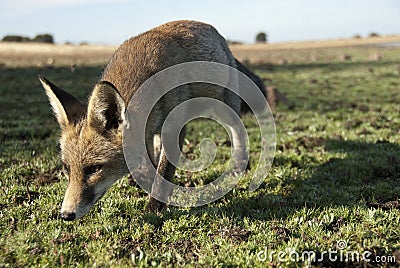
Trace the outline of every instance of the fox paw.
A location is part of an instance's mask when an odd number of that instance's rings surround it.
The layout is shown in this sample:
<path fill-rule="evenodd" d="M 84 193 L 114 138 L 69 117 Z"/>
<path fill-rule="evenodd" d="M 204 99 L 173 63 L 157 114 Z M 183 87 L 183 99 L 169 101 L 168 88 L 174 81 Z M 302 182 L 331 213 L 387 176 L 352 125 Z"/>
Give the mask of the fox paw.
<path fill-rule="evenodd" d="M 165 204 L 164 203 L 157 200 L 151 197 L 150 198 L 148 205 L 146 207 L 146 211 L 154 213 L 160 212 L 165 208 Z"/>

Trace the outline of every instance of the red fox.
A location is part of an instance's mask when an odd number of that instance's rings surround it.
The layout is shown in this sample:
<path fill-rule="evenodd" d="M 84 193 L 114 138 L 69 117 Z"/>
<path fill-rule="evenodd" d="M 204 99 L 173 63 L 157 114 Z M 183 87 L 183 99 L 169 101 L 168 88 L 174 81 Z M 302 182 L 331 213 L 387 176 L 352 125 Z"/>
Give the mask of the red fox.
<path fill-rule="evenodd" d="M 60 145 L 63 168 L 68 179 L 68 183 L 61 209 L 61 219 L 69 221 L 78 219 L 85 215 L 90 209 L 105 193 L 110 186 L 120 178 L 129 173 L 124 157 L 122 145 L 122 130 L 125 119 L 124 115 L 128 102 L 141 85 L 154 74 L 168 67 L 181 63 L 192 61 L 208 61 L 220 63 L 242 70 L 246 73 L 250 72 L 234 58 L 223 37 L 210 25 L 194 21 L 175 21 L 164 24 L 130 39 L 123 43 L 116 51 L 93 90 L 86 106 L 68 93 L 41 76 L 39 78 L 45 90 L 61 130 Z M 236 95 L 222 88 L 211 90 L 206 84 L 195 88 L 181 87 L 186 93 L 177 95 L 171 94 L 162 99 L 162 104 L 155 106 L 155 111 L 146 128 L 146 144 L 149 148 L 150 157 L 158 173 L 170 182 L 173 178 L 176 167 L 169 162 L 161 144 L 159 150 L 153 147 L 153 142 L 160 133 L 163 121 L 171 110 L 181 102 L 197 96 L 203 96 L 223 101 L 239 114 L 242 100 Z M 238 132 L 232 127 L 233 147 L 244 148 Z M 152 211 L 162 208 L 164 204 L 151 197 L 147 207 Z M 179 140 L 181 147 L 185 132 L 183 128 Z"/>

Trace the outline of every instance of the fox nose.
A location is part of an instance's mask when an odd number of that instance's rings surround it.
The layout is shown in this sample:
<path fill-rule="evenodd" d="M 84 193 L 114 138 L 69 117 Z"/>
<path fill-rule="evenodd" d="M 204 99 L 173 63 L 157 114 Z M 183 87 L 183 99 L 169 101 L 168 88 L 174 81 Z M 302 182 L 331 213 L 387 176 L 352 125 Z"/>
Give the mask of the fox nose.
<path fill-rule="evenodd" d="M 74 220 L 76 216 L 75 213 L 63 212 L 61 212 L 61 218 L 66 221 L 70 221 Z"/>

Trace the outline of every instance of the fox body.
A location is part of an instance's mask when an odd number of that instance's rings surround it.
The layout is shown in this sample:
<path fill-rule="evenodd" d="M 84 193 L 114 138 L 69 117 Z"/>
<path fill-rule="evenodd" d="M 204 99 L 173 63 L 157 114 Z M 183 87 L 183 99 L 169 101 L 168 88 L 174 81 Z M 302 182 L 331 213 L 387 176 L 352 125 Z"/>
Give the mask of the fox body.
<path fill-rule="evenodd" d="M 124 42 L 116 51 L 92 92 L 87 105 L 81 103 L 68 93 L 59 88 L 42 76 L 39 77 L 47 95 L 61 129 L 60 145 L 61 157 L 68 183 L 61 209 L 61 219 L 72 220 L 83 217 L 114 182 L 129 172 L 122 150 L 122 130 L 125 120 L 125 112 L 129 101 L 141 85 L 154 74 L 168 67 L 181 63 L 192 61 L 209 61 L 221 63 L 239 69 L 246 68 L 235 60 L 228 47 L 224 38 L 210 25 L 193 21 L 175 21 L 157 27 Z M 180 87 L 179 92 L 166 94 L 155 106 L 146 126 L 146 144 L 152 162 L 159 174 L 169 181 L 173 179 L 175 168 L 168 160 L 159 138 L 163 121 L 171 110 L 183 101 L 200 96 L 221 100 L 231 107 L 236 113 L 240 113 L 241 100 L 238 96 L 222 88 L 205 85 L 185 85 Z M 241 148 L 245 157 L 246 152 L 239 133 L 235 132 L 235 126 L 232 127 L 233 146 Z M 150 196 L 149 208 L 155 211 L 164 205 Z M 183 128 L 179 138 L 181 147 L 185 132 Z"/>

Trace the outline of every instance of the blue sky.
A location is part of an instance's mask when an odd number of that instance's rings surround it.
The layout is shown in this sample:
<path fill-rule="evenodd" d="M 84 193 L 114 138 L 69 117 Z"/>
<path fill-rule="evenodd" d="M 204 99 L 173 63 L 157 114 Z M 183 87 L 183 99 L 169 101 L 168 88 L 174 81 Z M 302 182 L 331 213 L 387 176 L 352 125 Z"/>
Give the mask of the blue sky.
<path fill-rule="evenodd" d="M 0 0 L 0 38 L 9 33 L 33 37 L 39 33 L 50 33 L 54 35 L 57 42 L 62 43 L 66 41 L 78 42 L 83 41 L 100 44 L 119 44 L 128 38 L 167 21 L 182 19 L 191 19 L 207 22 L 215 26 L 223 36 L 229 39 L 252 43 L 257 32 L 263 31 L 267 32 L 271 42 L 330 39 L 351 37 L 355 34 L 367 35 L 371 32 L 377 32 L 381 34 L 400 34 L 400 0 L 339 0 L 335 1 L 321 0 L 232 0 L 228 1 L 214 0 L 168 0 L 163 1 L 123 0 Z"/>

